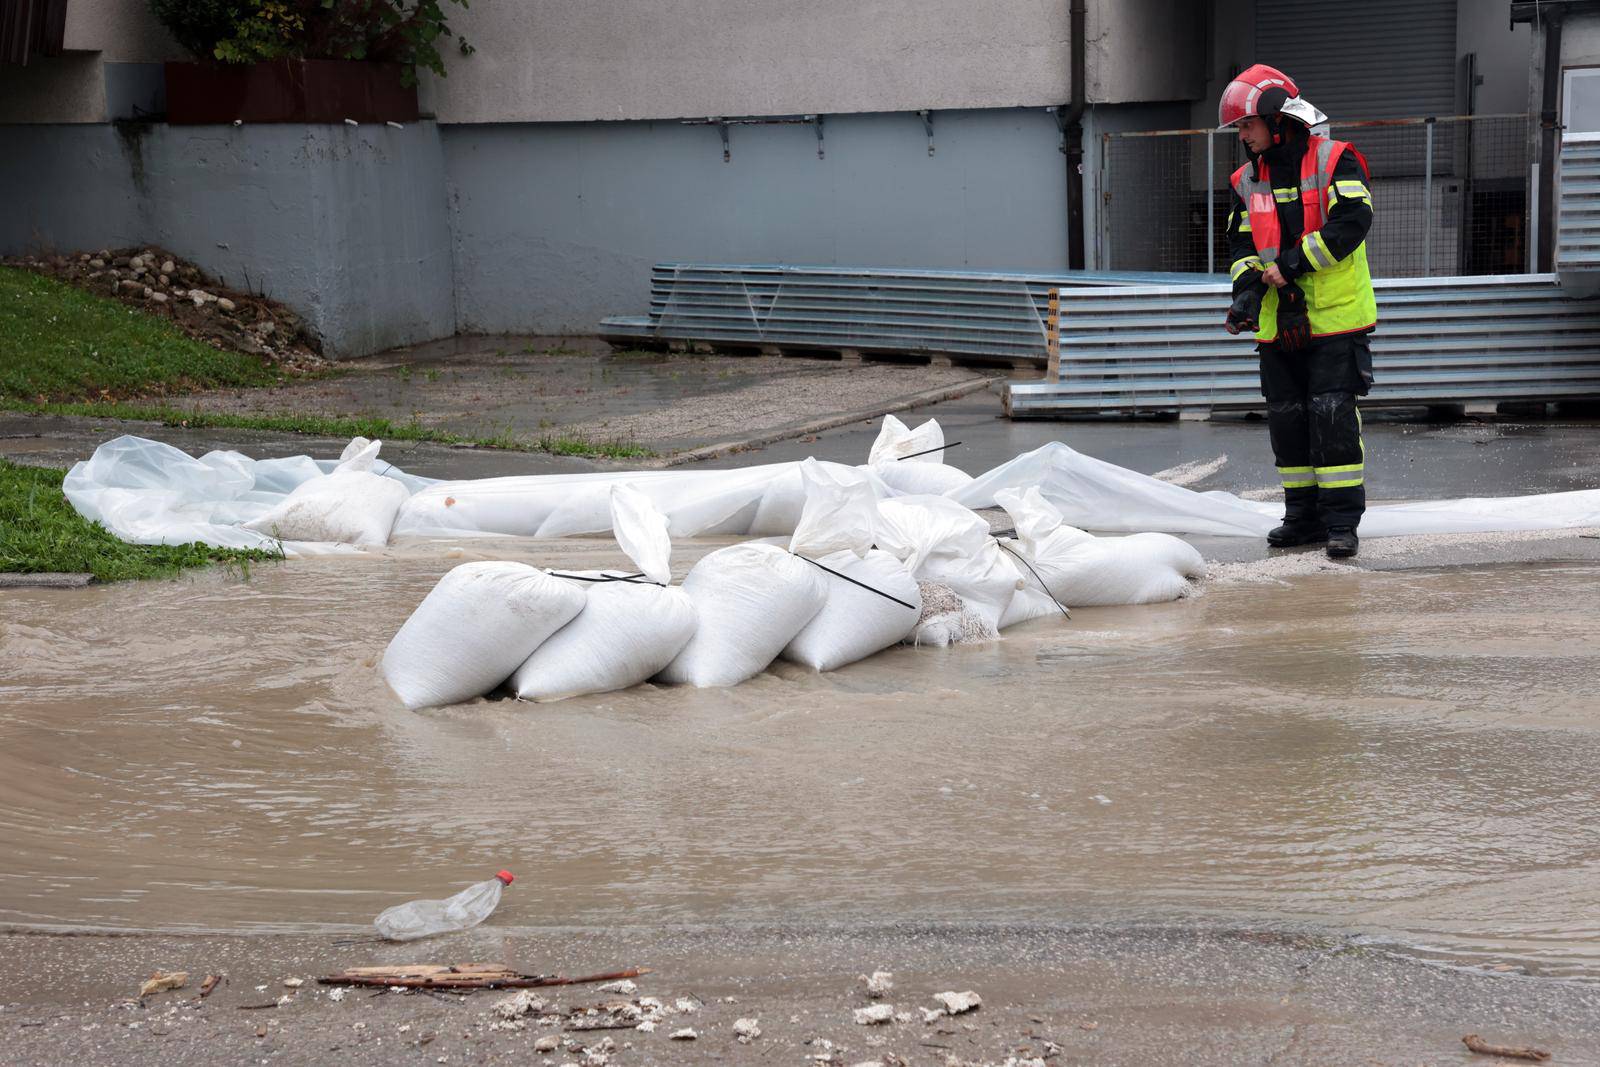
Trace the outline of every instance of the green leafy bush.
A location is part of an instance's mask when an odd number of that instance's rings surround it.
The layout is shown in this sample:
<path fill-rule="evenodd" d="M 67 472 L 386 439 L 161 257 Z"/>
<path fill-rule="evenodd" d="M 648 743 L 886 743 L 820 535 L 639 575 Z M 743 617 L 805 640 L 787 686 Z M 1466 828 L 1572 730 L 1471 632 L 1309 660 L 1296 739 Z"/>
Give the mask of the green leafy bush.
<path fill-rule="evenodd" d="M 406 83 L 413 83 L 418 65 L 444 77 L 446 73 L 438 46 L 452 37 L 444 5 L 453 3 L 465 8 L 468 0 L 148 0 L 153 13 L 181 45 L 199 59 L 239 63 L 286 58 L 369 60 L 404 64 Z M 474 51 L 464 37 L 456 36 L 458 47 L 464 55 Z"/>

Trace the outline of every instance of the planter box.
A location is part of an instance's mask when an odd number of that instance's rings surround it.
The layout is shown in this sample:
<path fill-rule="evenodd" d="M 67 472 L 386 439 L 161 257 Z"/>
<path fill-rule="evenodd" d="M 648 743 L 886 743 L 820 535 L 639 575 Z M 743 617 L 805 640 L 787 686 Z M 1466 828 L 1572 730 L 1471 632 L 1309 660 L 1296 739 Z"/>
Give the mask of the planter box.
<path fill-rule="evenodd" d="M 276 123 L 339 123 L 348 118 L 359 122 L 412 122 L 419 118 L 416 88 L 401 84 L 402 64 L 341 60 L 307 60 L 291 59 L 242 64 L 165 63 L 168 123 L 175 124 Z"/>

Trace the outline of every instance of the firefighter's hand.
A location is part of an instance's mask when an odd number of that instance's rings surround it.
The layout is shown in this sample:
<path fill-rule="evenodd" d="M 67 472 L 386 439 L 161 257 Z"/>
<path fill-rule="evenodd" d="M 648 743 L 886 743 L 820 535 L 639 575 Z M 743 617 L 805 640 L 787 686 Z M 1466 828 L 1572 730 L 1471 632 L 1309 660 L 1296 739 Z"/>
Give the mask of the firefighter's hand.
<path fill-rule="evenodd" d="M 1258 325 L 1262 293 L 1259 288 L 1249 287 L 1240 291 L 1234 299 L 1228 311 L 1224 325 L 1228 333 L 1235 335 L 1247 331 L 1254 331 Z"/>
<path fill-rule="evenodd" d="M 1288 284 L 1288 280 L 1284 277 L 1276 263 L 1272 263 L 1267 265 L 1262 275 L 1265 281 L 1275 288 L 1281 289 Z"/>
<path fill-rule="evenodd" d="M 1299 352 L 1310 346 L 1311 335 L 1308 311 L 1303 293 L 1297 285 L 1289 284 L 1279 289 L 1279 305 L 1277 314 L 1278 332 L 1277 344 L 1283 352 Z"/>

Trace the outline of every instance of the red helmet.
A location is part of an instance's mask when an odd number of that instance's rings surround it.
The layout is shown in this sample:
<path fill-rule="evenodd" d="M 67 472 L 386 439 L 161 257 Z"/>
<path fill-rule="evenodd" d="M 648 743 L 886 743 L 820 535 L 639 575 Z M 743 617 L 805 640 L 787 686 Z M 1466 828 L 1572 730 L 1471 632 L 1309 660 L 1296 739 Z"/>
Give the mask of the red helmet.
<path fill-rule="evenodd" d="M 1280 114 L 1288 115 L 1311 127 L 1327 121 L 1327 117 L 1307 101 L 1301 99 L 1297 85 L 1289 76 L 1272 67 L 1258 63 L 1241 72 L 1226 86 L 1219 103 L 1219 129 L 1226 129 L 1251 116 L 1267 118 Z"/>

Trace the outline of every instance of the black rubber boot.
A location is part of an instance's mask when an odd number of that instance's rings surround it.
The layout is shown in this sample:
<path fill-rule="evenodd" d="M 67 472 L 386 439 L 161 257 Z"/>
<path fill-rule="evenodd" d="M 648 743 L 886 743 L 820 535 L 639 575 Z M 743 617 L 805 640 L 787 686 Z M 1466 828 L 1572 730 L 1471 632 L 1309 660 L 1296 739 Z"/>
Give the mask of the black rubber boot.
<path fill-rule="evenodd" d="M 1355 528 L 1351 527 L 1330 527 L 1327 534 L 1327 557 L 1335 559 L 1355 557 L 1359 550 L 1359 541 Z"/>
<path fill-rule="evenodd" d="M 1269 546 L 1279 548 L 1321 543 L 1328 540 L 1328 531 L 1319 524 L 1307 522 L 1286 522 L 1268 533 L 1267 538 Z"/>

